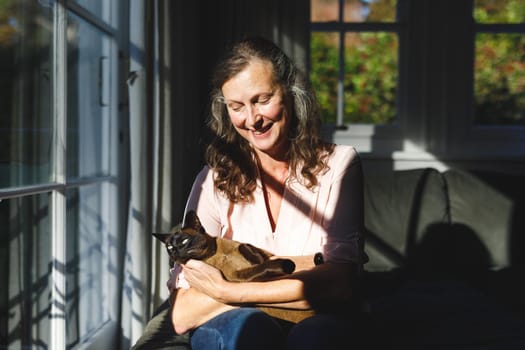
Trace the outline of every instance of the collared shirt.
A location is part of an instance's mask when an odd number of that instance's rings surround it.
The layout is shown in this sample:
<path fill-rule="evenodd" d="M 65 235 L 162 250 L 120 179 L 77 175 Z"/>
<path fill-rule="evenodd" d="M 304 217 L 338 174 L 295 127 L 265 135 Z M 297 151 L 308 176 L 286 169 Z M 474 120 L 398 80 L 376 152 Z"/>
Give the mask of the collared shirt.
<path fill-rule="evenodd" d="M 291 256 L 310 255 L 319 252 L 323 253 L 324 261 L 364 263 L 366 259 L 363 249 L 362 235 L 363 231 L 363 183 L 360 157 L 353 146 L 337 145 L 328 161 L 329 169 L 318 176 L 318 185 L 312 189 L 308 189 L 295 179 L 288 179 L 285 184 L 285 188 L 279 216 L 273 232 L 265 204 L 263 189 L 259 180 L 253 196 L 255 201 L 248 203 L 231 203 L 225 196 L 214 188 L 213 172 L 207 165 L 202 169 L 195 179 L 186 207 L 186 212 L 191 209 L 195 210 L 205 230 L 212 236 L 218 236 L 252 244 L 279 256 Z"/>

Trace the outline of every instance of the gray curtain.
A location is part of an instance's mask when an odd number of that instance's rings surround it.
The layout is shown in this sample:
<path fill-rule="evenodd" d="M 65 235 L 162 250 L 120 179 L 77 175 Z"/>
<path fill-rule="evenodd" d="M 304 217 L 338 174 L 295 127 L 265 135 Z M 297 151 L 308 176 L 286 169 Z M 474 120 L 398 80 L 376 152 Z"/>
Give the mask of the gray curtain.
<path fill-rule="evenodd" d="M 151 14 L 150 7 L 145 0 L 130 0 L 130 29 L 128 86 L 129 100 L 129 146 L 130 196 L 127 227 L 127 236 L 125 246 L 124 270 L 121 307 L 121 324 L 122 332 L 121 349 L 128 349 L 141 332 L 149 314 L 150 304 L 150 293 L 148 287 L 151 282 L 151 269 L 149 265 L 152 260 L 151 232 L 153 227 L 152 212 L 153 208 L 154 160 L 152 156 L 154 147 L 154 137 L 153 132 L 156 122 L 152 107 L 154 94 L 151 90 L 152 85 L 151 78 L 154 73 L 151 69 L 154 54 L 151 50 L 151 30 L 148 25 Z"/>
<path fill-rule="evenodd" d="M 210 1 L 130 0 L 130 65 L 129 69 L 130 133 L 130 196 L 121 308 L 122 348 L 127 348 L 136 342 L 156 307 L 167 298 L 168 261 L 163 246 L 152 238 L 151 232 L 168 231 L 182 219 L 185 202 L 194 177 L 202 166 L 204 120 L 207 112 L 210 71 L 225 45 L 245 35 L 263 35 L 275 41 L 303 68 L 307 65 L 309 30 L 309 1 L 262 1 Z"/>

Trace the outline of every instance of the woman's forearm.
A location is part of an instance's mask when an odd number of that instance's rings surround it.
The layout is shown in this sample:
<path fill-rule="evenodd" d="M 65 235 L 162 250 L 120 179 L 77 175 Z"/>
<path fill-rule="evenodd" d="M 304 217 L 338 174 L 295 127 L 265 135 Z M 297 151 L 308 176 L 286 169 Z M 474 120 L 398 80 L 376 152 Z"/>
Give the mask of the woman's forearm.
<path fill-rule="evenodd" d="M 173 293 L 177 296 L 173 296 L 171 310 L 171 318 L 174 329 L 177 334 L 183 334 L 199 326 L 216 316 L 226 311 L 236 308 L 236 306 L 228 305 L 220 302 L 192 288 L 188 289 L 179 289 Z"/>
<path fill-rule="evenodd" d="M 333 303 L 350 299 L 352 294 L 352 264 L 339 264 L 327 263 L 308 269 L 302 269 L 286 278 L 264 282 L 230 282 L 223 279 L 218 271 L 199 261 L 194 261 L 186 271 L 186 276 L 193 288 L 187 289 L 178 289 L 177 295 L 172 304 L 172 322 L 177 333 L 184 333 L 199 326 L 214 317 L 224 312 L 239 306 L 251 305 L 255 306 L 260 305 L 298 309 L 311 309 L 313 305 L 320 305 L 326 302 Z M 200 276 L 206 268 L 210 268 L 220 276 L 204 274 L 207 278 Z"/>
<path fill-rule="evenodd" d="M 306 309 L 310 308 L 313 303 L 329 300 L 348 300 L 352 294 L 350 275 L 352 270 L 349 264 L 324 264 L 308 270 L 304 270 L 293 274 L 289 277 L 267 282 L 230 282 L 224 281 L 219 288 L 215 288 L 211 297 L 225 304 L 242 305 L 248 304 L 259 305 L 265 305 L 274 304 L 274 306 L 285 305 L 293 305 L 293 308 Z"/>

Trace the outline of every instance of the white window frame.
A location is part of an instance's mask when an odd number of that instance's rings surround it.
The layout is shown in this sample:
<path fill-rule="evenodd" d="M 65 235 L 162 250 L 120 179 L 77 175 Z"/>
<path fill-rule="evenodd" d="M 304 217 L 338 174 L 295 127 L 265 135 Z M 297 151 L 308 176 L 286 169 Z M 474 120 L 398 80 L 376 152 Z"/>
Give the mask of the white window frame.
<path fill-rule="evenodd" d="M 112 134 L 110 138 L 110 154 L 104 155 L 114 161 L 110 164 L 109 175 L 103 176 L 86 176 L 73 180 L 66 180 L 65 171 L 65 147 L 58 147 L 63 151 L 57 150 L 57 158 L 62 162 L 55 162 L 56 181 L 63 186 L 63 190 L 53 193 L 55 205 L 54 214 L 57 218 L 56 225 L 53 229 L 57 234 L 56 250 L 57 256 L 61 256 L 65 259 L 64 249 L 66 221 L 66 194 L 67 190 L 95 184 L 111 183 L 116 184 L 123 183 L 118 177 L 125 173 L 119 170 L 122 165 L 120 147 L 118 139 L 121 115 L 119 100 L 121 93 L 121 89 L 126 88 L 122 74 L 124 71 L 120 66 L 118 51 L 127 50 L 127 20 L 125 16 L 127 8 L 127 1 L 114 1 L 101 3 L 103 12 L 100 17 L 73 1 L 66 1 L 62 7 L 60 1 L 56 7 L 57 11 L 56 22 L 57 29 L 55 62 L 62 67 L 56 67 L 56 99 L 55 104 L 59 109 L 55 114 L 57 121 L 59 137 L 54 145 L 66 144 L 65 137 L 67 91 L 66 83 L 67 79 L 66 62 L 67 50 L 65 38 L 68 12 L 71 12 L 111 38 L 112 43 L 109 49 L 113 52 L 112 58 L 103 73 L 105 75 L 111 74 L 110 78 L 106 77 L 102 83 L 105 89 L 111 89 L 111 99 L 104 102 L 109 102 Z M 109 294 L 106 299 L 101 302 L 108 313 L 109 318 L 95 330 L 81 337 L 75 348 L 90 349 L 110 348 L 115 346 L 115 338 L 119 332 L 120 306 L 118 302 L 121 292 L 118 286 L 120 277 L 118 274 L 111 277 L 109 273 L 103 276 L 102 285 Z M 119 259 L 113 260 L 118 254 L 123 244 L 123 238 L 121 224 L 125 222 L 126 211 L 117 209 L 126 207 L 125 203 L 117 203 L 124 198 L 118 194 L 115 202 L 105 202 L 107 208 L 102 210 L 107 211 L 114 221 L 110 222 L 111 231 L 117 234 L 117 246 L 106 252 L 104 265 L 108 266 L 121 263 Z M 58 320 L 52 338 L 53 343 L 57 338 L 58 344 L 52 344 L 51 349 L 66 349 L 66 325 L 63 320 Z M 63 283 L 64 276 L 60 277 L 57 272 L 56 277 Z M 119 23 L 120 28 L 114 27 L 115 23 Z M 116 265 L 118 272 L 123 267 Z"/>
<path fill-rule="evenodd" d="M 338 20 L 326 22 L 311 22 L 311 32 L 324 32 L 337 33 L 339 38 L 339 47 L 337 99 L 336 114 L 337 124 L 326 124 L 322 125 L 322 131 L 326 138 L 329 138 L 338 143 L 351 144 L 357 147 L 363 153 L 372 153 L 376 155 L 385 155 L 390 153 L 392 149 L 401 150 L 403 145 L 398 141 L 403 139 L 404 134 L 405 114 L 403 110 L 401 85 L 403 82 L 401 76 L 403 72 L 401 65 L 404 50 L 402 48 L 404 44 L 406 34 L 405 25 L 402 20 L 405 15 L 403 5 L 405 0 L 399 0 L 398 11 L 395 22 L 344 22 L 344 0 L 338 0 L 339 6 Z M 385 125 L 377 125 L 357 123 L 353 124 L 344 124 L 344 68 L 345 34 L 350 32 L 387 32 L 397 34 L 400 46 L 399 53 L 398 91 L 396 110 L 396 118 L 393 123 Z"/>
<path fill-rule="evenodd" d="M 463 133 L 452 133 L 456 141 L 453 152 L 460 155 L 467 154 L 479 154 L 481 149 L 483 154 L 489 157 L 508 158 L 509 160 L 518 159 L 525 155 L 525 126 L 517 125 L 475 125 L 474 121 L 475 119 L 473 104 L 474 98 L 474 68 L 472 64 L 470 70 L 471 74 L 468 89 L 470 93 L 470 103 L 471 107 L 468 112 L 469 117 L 465 119 L 465 124 L 455 123 L 455 130 L 463 130 Z M 515 24 L 502 24 L 478 23 L 473 20 L 473 34 L 471 38 L 470 43 L 465 46 L 471 45 L 472 62 L 474 62 L 475 49 L 474 47 L 476 35 L 480 33 L 505 34 L 520 34 L 525 35 L 525 23 Z M 473 14 L 473 7 L 471 11 Z"/>
<path fill-rule="evenodd" d="M 51 224 L 51 271 L 49 279 L 50 296 L 49 301 L 50 312 L 49 317 L 49 343 L 45 345 L 51 349 L 61 349 L 72 348 L 67 343 L 67 293 L 65 267 L 68 263 L 66 256 L 66 243 L 68 239 L 66 229 L 66 213 L 67 209 L 66 196 L 68 190 L 96 184 L 111 183 L 117 185 L 122 182 L 119 177 L 126 173 L 119 170 L 124 163 L 118 138 L 118 131 L 111 139 L 111 157 L 115 163 L 110 165 L 110 174 L 99 176 L 87 176 L 71 180 L 66 179 L 66 158 L 67 144 L 66 140 L 67 108 L 67 19 L 70 11 L 114 39 L 117 53 L 121 48 L 127 50 L 128 21 L 126 17 L 127 9 L 127 1 L 118 1 L 104 2 L 105 10 L 120 18 L 121 28 L 116 28 L 91 13 L 76 2 L 63 0 L 58 0 L 47 4 L 53 7 L 53 34 L 52 53 L 53 94 L 52 109 L 53 122 L 52 155 L 52 176 L 50 182 L 0 189 L 0 200 L 16 199 L 43 194 L 50 194 L 49 209 L 49 216 Z M 120 298 L 121 290 L 117 287 L 121 276 L 113 274 L 113 276 L 103 276 L 102 286 L 109 289 L 111 294 L 106 301 L 101 301 L 108 310 L 109 320 L 90 333 L 80 338 L 73 348 L 80 349 L 111 349 L 119 340 L 115 339 L 119 330 L 120 306 L 117 302 Z M 118 256 L 124 237 L 121 233 L 125 231 L 120 227 L 126 220 L 127 211 L 117 209 L 126 207 L 125 203 L 104 202 L 105 207 L 100 210 L 114 215 L 110 230 L 118 235 L 117 247 L 112 247 L 111 256 L 104 257 L 104 265 L 114 267 L 118 273 L 123 267 L 111 264 L 120 263 L 119 259 L 108 261 Z M 120 90 L 126 87 L 122 74 L 118 54 L 115 58 L 108 70 L 113 76 L 110 83 L 104 82 L 106 88 L 112 89 L 112 103 L 111 120 L 113 130 L 119 129 L 120 114 L 127 113 L 119 110 Z M 123 201 L 126 197 L 119 194 L 116 201 Z"/>
<path fill-rule="evenodd" d="M 398 0 L 398 24 L 357 23 L 345 24 L 339 28 L 337 23 L 311 23 L 311 31 L 383 31 L 398 31 L 400 44 L 399 53 L 398 112 L 396 122 L 392 125 L 375 125 L 351 124 L 345 129 L 327 125 L 322 126 L 326 136 L 335 142 L 355 145 L 364 157 L 394 164 L 393 168 L 409 168 L 423 166 L 435 166 L 444 170 L 450 165 L 472 167 L 477 167 L 488 161 L 496 161 L 508 164 L 510 170 L 525 154 L 525 126 L 473 126 L 473 108 L 474 40 L 476 32 L 514 32 L 525 33 L 525 26 L 521 24 L 478 24 L 473 21 L 473 0 L 460 1 L 452 0 Z M 341 5 L 345 0 L 338 0 Z"/>

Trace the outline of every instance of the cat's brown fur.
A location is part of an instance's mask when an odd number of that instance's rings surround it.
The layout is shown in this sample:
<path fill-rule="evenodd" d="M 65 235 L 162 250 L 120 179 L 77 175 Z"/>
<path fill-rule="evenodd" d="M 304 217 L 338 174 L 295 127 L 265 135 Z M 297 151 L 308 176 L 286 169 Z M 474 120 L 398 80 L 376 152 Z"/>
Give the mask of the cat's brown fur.
<path fill-rule="evenodd" d="M 295 268 L 293 261 L 288 259 L 270 259 L 271 253 L 252 245 L 218 237 L 213 237 L 207 234 L 194 211 L 189 211 L 185 218 L 183 228 L 175 229 L 170 233 L 162 234 L 154 233 L 154 236 L 164 242 L 170 257 L 170 266 L 174 263 L 184 263 L 190 259 L 201 260 L 219 269 L 228 281 L 265 281 L 284 276 L 293 272 Z M 257 307 L 274 317 L 296 323 L 309 316 L 313 315 L 313 311 L 289 309 L 272 307 Z"/>

